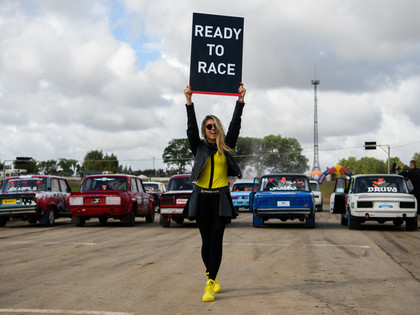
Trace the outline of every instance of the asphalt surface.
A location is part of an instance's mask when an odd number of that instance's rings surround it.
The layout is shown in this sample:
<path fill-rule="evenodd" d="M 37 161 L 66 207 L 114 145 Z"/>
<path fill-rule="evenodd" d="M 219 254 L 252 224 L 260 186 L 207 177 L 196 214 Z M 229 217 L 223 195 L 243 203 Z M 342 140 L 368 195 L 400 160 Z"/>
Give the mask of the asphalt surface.
<path fill-rule="evenodd" d="M 85 227 L 76 227 L 67 219 L 61 219 L 51 228 L 28 224 L 21 221 L 9 222 L 0 232 L 0 313 L 11 314 L 250 314 L 418 314 L 420 306 L 420 231 L 406 232 L 405 226 L 395 227 L 390 223 L 382 224 L 374 223 L 364 226 L 362 230 L 349 230 L 340 224 L 339 216 L 325 211 L 317 214 L 316 229 L 309 229 L 299 222 L 269 221 L 263 228 L 252 228 L 252 214 L 243 211 L 228 227 L 225 232 L 223 261 L 218 277 L 222 290 L 213 302 L 200 302 L 206 281 L 200 254 L 201 241 L 196 225 L 190 223 L 163 228 L 159 226 L 159 215 L 151 225 L 138 217 L 135 227 L 124 227 L 117 221 L 111 221 L 104 227 L 96 220 L 88 221 Z"/>

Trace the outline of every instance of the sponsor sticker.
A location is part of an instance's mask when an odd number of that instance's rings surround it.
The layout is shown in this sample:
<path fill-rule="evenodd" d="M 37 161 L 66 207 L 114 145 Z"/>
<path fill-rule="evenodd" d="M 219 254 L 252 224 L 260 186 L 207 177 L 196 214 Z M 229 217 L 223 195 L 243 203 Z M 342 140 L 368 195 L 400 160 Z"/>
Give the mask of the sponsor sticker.
<path fill-rule="evenodd" d="M 9 204 L 16 204 L 16 199 L 4 199 L 3 202 L 3 204 L 6 204 L 4 205 Z"/>
<path fill-rule="evenodd" d="M 187 203 L 188 199 L 177 199 L 176 202 L 176 204 L 181 205 L 185 205 Z"/>

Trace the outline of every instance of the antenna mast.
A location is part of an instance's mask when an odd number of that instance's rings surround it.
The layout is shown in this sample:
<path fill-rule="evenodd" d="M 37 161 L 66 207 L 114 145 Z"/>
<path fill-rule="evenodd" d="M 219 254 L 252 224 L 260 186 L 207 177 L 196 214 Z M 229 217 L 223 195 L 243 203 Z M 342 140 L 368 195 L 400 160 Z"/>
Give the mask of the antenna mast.
<path fill-rule="evenodd" d="M 311 81 L 312 85 L 314 85 L 314 160 L 313 167 L 312 171 L 317 170 L 321 171 L 320 170 L 319 159 L 318 138 L 318 124 L 317 103 L 317 85 L 320 84 L 320 80 L 316 80 L 316 66 L 315 68 L 315 80 Z"/>

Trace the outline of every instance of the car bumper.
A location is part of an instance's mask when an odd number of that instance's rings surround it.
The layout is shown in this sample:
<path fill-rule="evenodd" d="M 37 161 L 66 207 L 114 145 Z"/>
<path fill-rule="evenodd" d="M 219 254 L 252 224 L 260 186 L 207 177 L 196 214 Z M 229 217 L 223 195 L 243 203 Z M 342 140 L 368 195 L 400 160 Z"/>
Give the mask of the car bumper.
<path fill-rule="evenodd" d="M 304 208 L 284 209 L 272 208 L 269 208 L 265 209 L 256 209 L 254 210 L 256 214 L 261 215 L 307 215 L 312 214 L 315 212 L 311 209 Z"/>
<path fill-rule="evenodd" d="M 114 216 L 118 216 L 128 214 L 119 206 L 109 206 L 105 207 L 71 207 L 70 210 L 72 215 L 75 216 L 80 216 L 97 217 L 105 215 Z"/>
<path fill-rule="evenodd" d="M 0 216 L 14 216 L 32 214 L 40 214 L 40 212 L 38 211 L 36 206 L 28 206 L 26 207 L 8 207 L 4 209 L 0 209 Z"/>
<path fill-rule="evenodd" d="M 234 200 L 232 201 L 234 206 L 235 207 L 249 207 L 249 201 L 240 201 Z"/>
<path fill-rule="evenodd" d="M 368 209 L 359 209 L 357 210 L 351 210 L 351 216 L 357 218 L 361 218 L 373 220 L 382 219 L 403 218 L 409 218 L 416 217 L 417 213 L 416 209 L 393 211 L 376 210 Z"/>
<path fill-rule="evenodd" d="M 162 208 L 161 206 L 160 210 L 160 214 L 163 215 L 182 215 L 183 209 L 184 208 Z"/>

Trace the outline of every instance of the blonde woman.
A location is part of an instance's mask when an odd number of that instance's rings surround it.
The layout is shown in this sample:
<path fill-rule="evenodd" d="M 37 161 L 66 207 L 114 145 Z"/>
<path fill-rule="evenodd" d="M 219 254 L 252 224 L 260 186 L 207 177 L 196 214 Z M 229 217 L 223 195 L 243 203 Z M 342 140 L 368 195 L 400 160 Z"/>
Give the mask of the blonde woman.
<path fill-rule="evenodd" d="M 228 183 L 228 176 L 242 177 L 241 171 L 231 154 L 236 145 L 241 126 L 241 118 L 244 105 L 244 98 L 246 91 L 241 83 L 238 90 L 239 95 L 227 133 L 225 134 L 223 126 L 219 119 L 213 115 L 207 115 L 203 120 L 201 126 L 202 140 L 199 134 L 190 85 L 185 88 L 187 119 L 188 117 L 187 134 L 192 152 L 195 158 L 193 169 L 189 180 L 195 184 L 193 193 L 184 209 L 184 216 L 191 220 L 196 220 L 202 240 L 201 254 L 206 270 L 207 281 L 202 301 L 208 302 L 214 301 L 214 293 L 221 292 L 221 287 L 217 279 L 217 275 L 222 259 L 223 236 L 226 223 L 238 215 L 232 203 Z"/>

